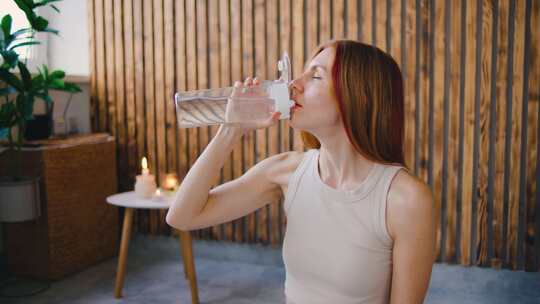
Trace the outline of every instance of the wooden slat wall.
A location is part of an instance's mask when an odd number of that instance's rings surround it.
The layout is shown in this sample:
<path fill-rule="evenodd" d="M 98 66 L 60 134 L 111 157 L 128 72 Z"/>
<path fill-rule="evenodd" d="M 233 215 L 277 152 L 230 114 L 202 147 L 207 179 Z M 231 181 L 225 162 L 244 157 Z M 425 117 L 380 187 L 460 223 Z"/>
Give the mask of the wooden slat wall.
<path fill-rule="evenodd" d="M 411 170 L 433 188 L 439 212 L 438 245 L 439 261 L 536 271 L 540 270 L 540 196 L 536 194 L 540 183 L 539 97 L 540 93 L 540 0 L 503 1 L 499 0 L 456 1 L 446 0 L 341 0 L 337 1 L 323 0 L 151 0 L 88 0 L 91 38 L 92 124 L 95 131 L 107 131 L 117 137 L 119 184 L 122 190 L 131 190 L 142 155 L 148 156 L 153 173 L 175 172 L 182 178 L 216 132 L 217 128 L 177 129 L 172 97 L 175 91 L 232 85 L 233 81 L 253 75 L 268 79 L 277 77 L 276 62 L 283 50 L 291 54 L 294 75 L 299 75 L 315 46 L 332 38 L 350 38 L 376 45 L 392 55 L 401 66 L 406 88 L 406 161 Z M 284 151 L 304 149 L 298 133 L 289 128 L 288 121 L 283 121 L 269 129 L 250 132 L 235 148 L 221 172 L 220 183 L 239 177 L 255 163 L 267 157 Z M 200 238 L 279 245 L 282 241 L 286 219 L 280 201 L 231 223 L 198 231 L 195 235 Z M 137 217 L 137 227 L 143 233 L 164 234 L 171 232 L 164 222 L 164 212 L 142 210 Z"/>

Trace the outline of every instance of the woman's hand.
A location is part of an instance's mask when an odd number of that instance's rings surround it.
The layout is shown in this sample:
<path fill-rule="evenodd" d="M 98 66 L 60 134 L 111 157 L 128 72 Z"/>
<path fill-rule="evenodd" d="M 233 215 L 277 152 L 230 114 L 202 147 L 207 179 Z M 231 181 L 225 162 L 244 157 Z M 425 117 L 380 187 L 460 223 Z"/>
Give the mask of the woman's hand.
<path fill-rule="evenodd" d="M 279 122 L 280 112 L 274 112 L 274 101 L 270 99 L 265 89 L 260 85 L 260 81 L 256 78 L 248 77 L 243 84 L 238 81 L 235 84 L 227 105 L 226 116 L 228 122 L 220 126 L 220 130 L 227 128 L 231 128 L 240 133 L 244 134 L 251 130 L 269 127 Z"/>

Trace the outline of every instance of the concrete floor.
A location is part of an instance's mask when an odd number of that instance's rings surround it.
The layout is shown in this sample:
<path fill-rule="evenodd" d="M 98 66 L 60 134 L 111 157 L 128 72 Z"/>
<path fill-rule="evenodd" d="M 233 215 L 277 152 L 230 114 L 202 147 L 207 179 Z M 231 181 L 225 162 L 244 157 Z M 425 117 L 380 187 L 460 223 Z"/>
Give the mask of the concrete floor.
<path fill-rule="evenodd" d="M 32 297 L 18 298 L 0 298 L 0 303 L 26 304 L 79 303 L 192 303 L 187 282 L 184 278 L 178 241 L 170 237 L 156 237 L 136 235 L 131 242 L 124 288 L 124 298 L 120 300 L 114 299 L 113 292 L 117 258 L 114 258 L 57 282 L 53 282 L 48 290 Z M 255 303 L 284 303 L 283 284 L 285 275 L 281 258 L 281 251 L 257 245 L 242 245 L 219 242 L 195 241 L 194 248 L 199 288 L 200 303 L 221 303 L 232 304 Z M 449 303 L 540 303 L 540 274 L 440 264 L 436 264 L 434 268 L 426 303 L 444 304 Z"/>

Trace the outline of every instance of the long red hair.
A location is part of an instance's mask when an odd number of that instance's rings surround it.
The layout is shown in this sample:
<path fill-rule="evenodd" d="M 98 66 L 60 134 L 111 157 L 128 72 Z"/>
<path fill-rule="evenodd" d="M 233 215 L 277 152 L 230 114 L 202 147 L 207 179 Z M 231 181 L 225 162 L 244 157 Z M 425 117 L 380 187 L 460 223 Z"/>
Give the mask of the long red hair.
<path fill-rule="evenodd" d="M 333 92 L 338 104 L 339 110 L 348 139 L 358 152 L 368 159 L 379 163 L 398 164 L 406 167 L 403 152 L 404 124 L 404 107 L 403 84 L 400 68 L 392 57 L 376 47 L 355 41 L 349 40 L 334 40 L 322 45 L 317 49 L 312 58 L 325 49 L 331 47 L 335 49 L 335 57 L 331 71 Z M 320 148 L 320 142 L 310 133 L 304 131 L 300 132 L 305 148 Z"/>

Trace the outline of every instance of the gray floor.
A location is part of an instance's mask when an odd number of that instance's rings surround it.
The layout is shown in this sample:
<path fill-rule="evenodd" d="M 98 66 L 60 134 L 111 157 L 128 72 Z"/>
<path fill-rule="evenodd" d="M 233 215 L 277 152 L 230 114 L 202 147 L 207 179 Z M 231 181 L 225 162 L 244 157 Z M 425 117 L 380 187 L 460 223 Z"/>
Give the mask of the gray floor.
<path fill-rule="evenodd" d="M 0 298 L 0 303 L 30 303 L 34 304 L 57 303 L 191 303 L 187 282 L 184 278 L 178 241 L 169 237 L 153 237 L 136 235 L 131 242 L 124 288 L 124 298 L 120 300 L 113 299 L 113 291 L 117 258 L 111 259 L 82 272 L 53 283 L 48 290 L 35 296 L 16 299 Z M 199 287 L 200 303 L 284 303 L 283 290 L 284 273 L 280 249 L 272 249 L 257 245 L 242 245 L 219 242 L 196 241 L 194 247 Z M 540 303 L 540 274 L 438 264 L 434 268 L 426 303 L 491 303 Z"/>

